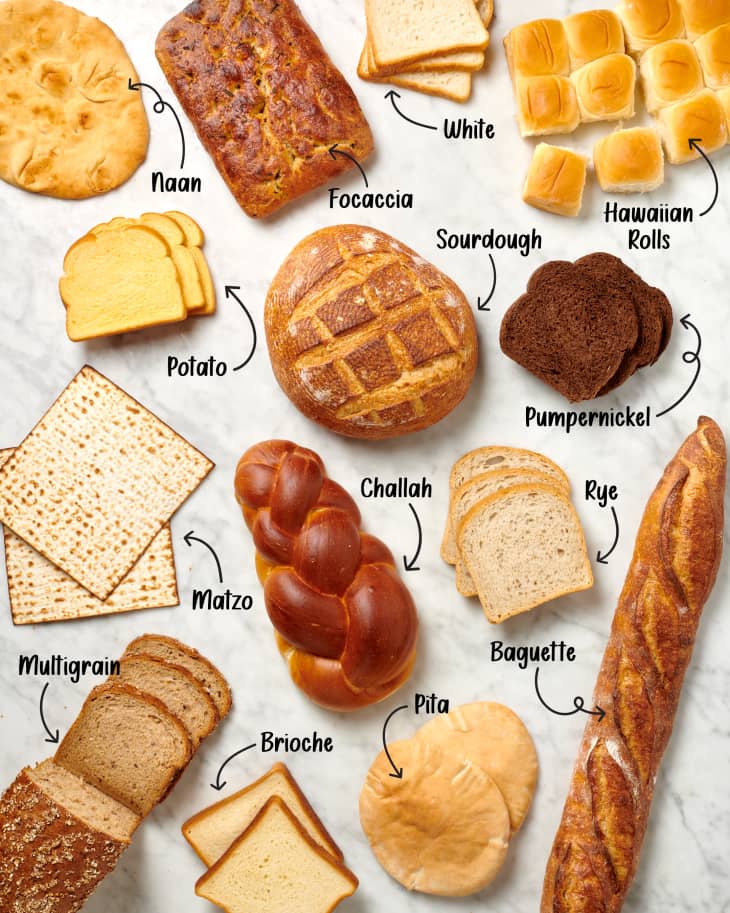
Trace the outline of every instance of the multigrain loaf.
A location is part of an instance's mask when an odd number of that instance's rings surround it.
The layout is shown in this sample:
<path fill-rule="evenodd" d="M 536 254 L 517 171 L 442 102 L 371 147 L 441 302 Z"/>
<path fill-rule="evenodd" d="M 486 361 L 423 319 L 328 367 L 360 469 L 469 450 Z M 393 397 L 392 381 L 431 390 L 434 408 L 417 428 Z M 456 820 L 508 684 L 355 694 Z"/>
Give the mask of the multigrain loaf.
<path fill-rule="evenodd" d="M 554 486 L 533 483 L 514 486 L 487 497 L 476 504 L 464 518 L 458 534 L 459 551 L 475 584 L 485 615 L 490 622 L 497 623 L 563 595 L 590 588 L 593 584 L 593 577 L 581 525 L 573 506 L 563 492 Z"/>
<path fill-rule="evenodd" d="M 230 688 L 224 676 L 210 661 L 196 650 L 173 638 L 156 634 L 144 634 L 132 641 L 126 648 L 124 656 L 144 654 L 156 657 L 183 668 L 190 672 L 204 687 L 213 701 L 222 720 L 227 715 L 232 705 L 232 697 Z"/>
<path fill-rule="evenodd" d="M 78 775 L 143 818 L 166 796 L 186 767 L 192 755 L 191 740 L 183 723 L 156 698 L 124 683 L 102 684 L 91 691 L 76 720 L 60 744 L 54 759 L 57 764 Z"/>
<path fill-rule="evenodd" d="M 423 429 L 442 419 L 462 401 L 475 374 L 478 344 L 473 313 L 464 295 L 452 280 L 399 241 L 376 229 L 354 225 L 339 225 L 318 230 L 301 241 L 284 261 L 268 291 L 264 316 L 267 339 L 274 374 L 285 393 L 306 416 L 346 436 L 380 439 Z"/>
<path fill-rule="evenodd" d="M 249 216 L 266 216 L 290 201 L 354 167 L 351 157 L 362 161 L 373 149 L 372 134 L 353 92 L 292 0 L 281 0 L 273 5 L 266 0 L 197 0 L 167 23 L 157 37 L 156 52 L 161 68 L 231 192 Z M 330 154 L 334 143 L 346 154 Z"/>
<path fill-rule="evenodd" d="M 298 909 L 310 913 L 330 913 L 340 902 L 354 893 L 359 882 L 352 872 L 313 841 L 279 796 L 270 798 L 248 827 L 224 854 L 196 883 L 196 893 L 221 907 L 228 913 L 288 913 Z"/>
<path fill-rule="evenodd" d="M 77 913 L 102 880 L 114 869 L 140 820 L 133 812 L 50 761 L 45 761 L 33 769 L 25 767 L 0 799 L 0 909 L 5 913 Z"/>
<path fill-rule="evenodd" d="M 110 681 L 126 682 L 139 690 L 156 698 L 166 706 L 168 710 L 182 722 L 190 737 L 193 751 L 197 749 L 201 741 L 215 729 L 220 718 L 215 704 L 202 684 L 185 668 L 149 654 L 132 654 L 121 658 L 119 675 L 112 677 Z"/>

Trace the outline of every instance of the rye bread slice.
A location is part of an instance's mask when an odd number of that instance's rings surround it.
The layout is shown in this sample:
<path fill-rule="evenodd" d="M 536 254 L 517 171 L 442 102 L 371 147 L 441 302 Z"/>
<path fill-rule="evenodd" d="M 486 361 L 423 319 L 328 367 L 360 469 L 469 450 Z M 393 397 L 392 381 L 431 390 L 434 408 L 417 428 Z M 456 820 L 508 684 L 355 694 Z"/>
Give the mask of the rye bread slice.
<path fill-rule="evenodd" d="M 501 325 L 500 344 L 505 354 L 573 402 L 593 399 L 618 371 L 626 354 L 635 347 L 639 334 L 639 322 L 633 299 L 623 291 L 605 270 L 593 271 L 589 265 L 552 260 L 538 269 L 528 282 L 527 291 L 508 310 Z"/>

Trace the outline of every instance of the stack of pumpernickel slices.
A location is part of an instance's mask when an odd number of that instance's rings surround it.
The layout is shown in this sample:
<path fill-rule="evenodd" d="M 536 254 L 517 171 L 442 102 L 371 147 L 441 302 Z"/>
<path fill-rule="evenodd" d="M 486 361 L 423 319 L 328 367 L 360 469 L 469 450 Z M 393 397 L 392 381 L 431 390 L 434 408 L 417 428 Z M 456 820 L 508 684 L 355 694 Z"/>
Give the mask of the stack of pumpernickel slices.
<path fill-rule="evenodd" d="M 144 635 L 131 642 L 120 662 L 120 674 L 92 690 L 53 759 L 22 770 L 0 801 L 0 910 L 15 913 L 37 910 L 47 913 L 75 913 L 115 865 L 142 819 L 167 795 L 186 768 L 201 741 L 229 711 L 232 699 L 226 680 L 212 664 L 193 649 L 173 639 L 157 635 Z"/>

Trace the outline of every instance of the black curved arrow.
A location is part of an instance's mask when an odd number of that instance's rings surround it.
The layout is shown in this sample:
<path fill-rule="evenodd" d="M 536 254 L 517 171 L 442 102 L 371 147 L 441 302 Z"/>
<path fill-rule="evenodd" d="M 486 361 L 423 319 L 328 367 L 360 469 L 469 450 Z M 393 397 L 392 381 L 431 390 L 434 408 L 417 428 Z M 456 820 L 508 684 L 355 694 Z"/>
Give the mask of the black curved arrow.
<path fill-rule="evenodd" d="M 538 682 L 539 667 L 536 667 L 534 683 L 537 696 L 541 704 L 553 714 L 563 716 L 570 716 L 580 711 L 587 714 L 600 717 L 598 722 L 602 722 L 606 714 L 604 710 L 597 705 L 594 710 L 589 710 L 585 708 L 585 703 L 582 697 L 578 696 L 573 699 L 574 709 L 570 711 L 559 711 L 554 709 L 547 704 L 542 697 L 539 691 Z"/>
<path fill-rule="evenodd" d="M 488 306 L 491 301 L 496 289 L 497 277 L 496 265 L 493 257 L 490 252 L 488 255 L 493 271 L 493 278 L 491 290 L 487 298 L 483 302 L 480 296 L 477 301 L 477 309 L 480 311 L 489 311 L 490 309 Z"/>
<path fill-rule="evenodd" d="M 57 744 L 59 741 L 59 731 L 57 728 L 53 734 L 46 724 L 44 716 L 43 707 L 44 698 L 50 682 L 46 682 L 41 693 L 39 707 L 41 720 L 44 728 L 48 736 L 45 741 L 50 743 Z"/>
<path fill-rule="evenodd" d="M 689 138 L 688 142 L 689 148 L 698 151 L 709 167 L 712 173 L 714 181 L 714 195 L 712 201 L 707 209 L 700 213 L 700 217 L 707 215 L 714 207 L 717 201 L 719 194 L 719 183 L 717 173 L 709 158 L 700 145 L 702 138 Z"/>
<path fill-rule="evenodd" d="M 242 300 L 235 293 L 240 290 L 240 286 L 233 286 L 225 285 L 225 294 L 226 298 L 233 298 L 239 304 L 247 318 L 251 328 L 252 336 L 252 347 L 246 359 L 240 364 L 234 367 L 232 371 L 238 371 L 245 367 L 252 359 L 257 347 L 257 334 L 254 322 L 250 314 Z"/>
<path fill-rule="evenodd" d="M 409 501 L 409 507 L 416 521 L 418 534 L 418 541 L 416 551 L 412 559 L 408 560 L 407 556 L 403 556 L 404 567 L 406 571 L 418 571 L 421 569 L 414 563 L 417 561 L 422 545 L 422 531 L 420 521 L 416 511 L 412 504 Z"/>
<path fill-rule="evenodd" d="M 193 541 L 203 544 L 212 554 L 215 560 L 218 572 L 219 582 L 223 584 L 223 578 L 221 564 L 215 551 L 210 544 L 194 535 L 193 531 L 190 531 L 183 537 L 186 544 L 191 548 Z"/>
<path fill-rule="evenodd" d="M 656 418 L 660 417 L 676 408 L 689 394 L 696 383 L 700 373 L 701 367 L 700 355 L 702 346 L 702 339 L 699 331 L 695 325 L 689 320 L 690 314 L 686 314 L 680 321 L 681 325 L 686 329 L 692 328 L 697 337 L 697 345 L 696 350 L 685 351 L 682 356 L 682 360 L 687 364 L 696 364 L 694 376 L 689 386 L 682 396 L 671 405 L 656 414 Z"/>
<path fill-rule="evenodd" d="M 611 510 L 613 517 L 615 529 L 615 534 L 613 543 L 610 548 L 606 553 L 602 554 L 599 548 L 596 558 L 598 563 L 607 564 L 607 560 L 613 552 L 618 544 L 620 531 L 619 528 L 619 522 L 615 508 L 611 505 Z"/>
<path fill-rule="evenodd" d="M 390 720 L 395 714 L 404 709 L 408 709 L 408 705 L 402 705 L 393 710 L 386 719 L 383 726 L 382 739 L 384 750 L 390 764 L 394 772 L 388 775 L 391 777 L 398 779 L 403 779 L 403 769 L 396 766 L 390 753 L 387 745 L 386 736 L 386 732 L 387 726 Z"/>
<path fill-rule="evenodd" d="M 211 787 L 218 791 L 222 790 L 226 785 L 226 781 L 220 782 L 220 778 L 224 768 L 232 759 L 249 750 L 256 747 L 256 743 L 253 743 L 235 752 L 225 760 L 219 769 L 216 778 L 216 782 L 210 784 Z"/>
<path fill-rule="evenodd" d="M 153 111 L 158 114 L 163 113 L 166 108 L 170 110 L 175 118 L 180 134 L 182 146 L 182 152 L 180 166 L 181 170 L 184 166 L 186 150 L 185 145 L 185 138 L 181 122 L 174 108 L 168 102 L 164 101 L 157 90 L 152 86 L 144 82 L 132 83 L 131 77 L 128 80 L 128 89 L 132 91 L 139 91 L 143 87 L 148 89 L 154 93 L 157 99 L 153 106 Z"/>
<path fill-rule="evenodd" d="M 419 127 L 435 131 L 439 129 L 432 125 L 428 125 L 412 119 L 402 113 L 396 104 L 395 99 L 402 97 L 399 93 L 391 89 L 386 94 L 384 97 L 391 100 L 392 105 L 397 114 L 406 121 Z"/>
<path fill-rule="evenodd" d="M 340 155 L 350 160 L 359 170 L 363 178 L 366 188 L 369 188 L 368 180 L 365 172 L 361 164 L 355 157 L 348 153 L 343 151 L 338 148 L 339 143 L 336 143 L 328 149 L 330 155 L 334 160 L 336 155 Z"/>

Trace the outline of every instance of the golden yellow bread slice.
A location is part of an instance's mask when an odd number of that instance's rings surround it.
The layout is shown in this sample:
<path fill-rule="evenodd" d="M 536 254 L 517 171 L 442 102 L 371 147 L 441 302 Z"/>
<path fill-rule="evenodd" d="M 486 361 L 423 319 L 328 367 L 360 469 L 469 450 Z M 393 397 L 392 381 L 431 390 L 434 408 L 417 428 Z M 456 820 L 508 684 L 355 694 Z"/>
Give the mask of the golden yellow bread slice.
<path fill-rule="evenodd" d="M 271 797 L 249 826 L 220 858 L 196 883 L 195 893 L 231 913 L 330 913 L 340 902 L 354 893 L 359 883 L 353 873 L 314 842 L 280 797 Z"/>
<path fill-rule="evenodd" d="M 171 255 L 179 274 L 183 295 L 188 312 L 196 313 L 205 309 L 206 303 L 205 295 L 196 262 L 190 249 L 187 245 L 185 235 L 178 223 L 169 217 L 159 213 L 143 213 L 138 220 L 141 224 L 146 225 L 159 233 L 167 242 L 171 250 Z"/>
<path fill-rule="evenodd" d="M 165 211 L 164 215 L 176 222 L 180 227 L 184 234 L 186 243 L 192 247 L 201 247 L 204 242 L 204 235 L 201 228 L 196 221 L 186 214 L 179 211 Z"/>
<path fill-rule="evenodd" d="M 471 73 L 457 70 L 425 72 L 395 73 L 385 77 L 372 75 L 369 66 L 367 46 L 362 52 L 357 72 L 360 77 L 370 82 L 386 83 L 459 102 L 464 102 L 470 97 L 472 85 Z"/>
<path fill-rule="evenodd" d="M 87 235 L 71 246 L 64 260 L 65 273 L 59 283 L 60 294 L 67 310 L 67 335 L 75 341 L 128 332 L 137 329 L 184 320 L 187 314 L 177 271 L 170 255 L 170 248 L 158 233 L 143 225 L 131 225 Z"/>
<path fill-rule="evenodd" d="M 182 826 L 183 835 L 206 865 L 210 866 L 219 859 L 232 844 L 247 828 L 272 796 L 277 796 L 284 801 L 289 809 L 312 839 L 338 861 L 343 861 L 342 853 L 314 811 L 286 766 L 277 762 L 265 775 L 238 792 L 205 809 L 188 819 Z"/>
<path fill-rule="evenodd" d="M 195 313 L 195 316 L 210 315 L 216 311 L 216 294 L 206 259 L 200 249 L 204 242 L 204 235 L 198 223 L 186 214 L 178 211 L 168 211 L 163 214 L 176 222 L 184 233 L 186 243 L 195 261 L 205 298 L 205 306 Z"/>
<path fill-rule="evenodd" d="M 447 713 L 436 716 L 417 732 L 416 738 L 456 753 L 481 767 L 496 783 L 505 801 L 509 814 L 512 832 L 519 830 L 529 810 L 534 794 L 538 776 L 539 764 L 533 740 L 520 718 L 509 708 L 499 703 L 483 701 L 459 706 Z"/>
<path fill-rule="evenodd" d="M 504 862 L 510 839 L 510 817 L 502 794 L 493 779 L 477 764 L 449 748 L 415 738 L 391 744 L 390 753 L 403 772 L 402 779 L 391 776 L 393 769 L 384 751 L 378 755 L 368 772 L 360 795 L 359 806 L 361 824 L 376 857 L 385 870 L 407 889 L 434 895 L 455 897 L 466 896 L 480 891 L 493 880 Z"/>

